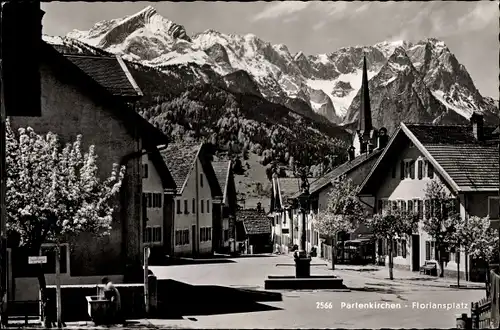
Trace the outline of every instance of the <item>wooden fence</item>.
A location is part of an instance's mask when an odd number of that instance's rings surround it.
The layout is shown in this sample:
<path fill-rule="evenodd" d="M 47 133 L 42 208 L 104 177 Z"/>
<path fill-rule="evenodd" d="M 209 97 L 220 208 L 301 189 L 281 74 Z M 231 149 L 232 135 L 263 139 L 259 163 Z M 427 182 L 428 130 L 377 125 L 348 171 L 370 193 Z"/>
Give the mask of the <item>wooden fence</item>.
<path fill-rule="evenodd" d="M 491 318 L 491 300 L 488 298 L 484 298 L 477 302 L 473 302 L 471 305 L 471 309 L 472 329 L 486 329 L 490 328 Z"/>
<path fill-rule="evenodd" d="M 489 283 L 487 283 L 487 296 L 479 301 L 471 303 L 471 324 L 473 329 L 498 329 L 500 324 L 500 315 L 499 311 L 500 305 L 499 297 L 500 289 L 500 276 L 494 270 L 490 270 Z"/>

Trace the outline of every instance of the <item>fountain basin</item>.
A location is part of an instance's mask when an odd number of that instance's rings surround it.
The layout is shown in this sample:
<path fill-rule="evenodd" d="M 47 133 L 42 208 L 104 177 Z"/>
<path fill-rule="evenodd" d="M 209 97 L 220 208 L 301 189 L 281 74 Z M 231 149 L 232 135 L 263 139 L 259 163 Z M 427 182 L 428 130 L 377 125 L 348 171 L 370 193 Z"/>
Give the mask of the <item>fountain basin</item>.
<path fill-rule="evenodd" d="M 343 283 L 343 279 L 332 275 L 332 276 L 312 275 L 308 277 L 282 276 L 268 276 L 268 278 L 265 282 L 265 290 L 281 290 L 285 289 L 296 290 L 314 290 L 321 289 L 345 291 L 349 291 Z"/>

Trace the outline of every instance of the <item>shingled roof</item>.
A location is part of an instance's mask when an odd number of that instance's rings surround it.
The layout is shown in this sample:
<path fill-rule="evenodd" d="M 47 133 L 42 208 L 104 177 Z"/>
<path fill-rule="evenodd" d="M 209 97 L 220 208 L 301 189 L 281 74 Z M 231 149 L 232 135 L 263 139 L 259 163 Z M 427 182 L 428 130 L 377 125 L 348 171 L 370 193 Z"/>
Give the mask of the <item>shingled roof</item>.
<path fill-rule="evenodd" d="M 58 52 L 55 48 L 42 40 L 40 54 L 41 62 L 49 66 L 57 78 L 66 83 L 71 84 L 88 93 L 94 99 L 119 118 L 123 120 L 128 130 L 135 134 L 138 129 L 146 145 L 153 146 L 168 143 L 168 139 L 162 132 L 152 125 L 129 106 L 125 103 L 123 98 L 117 98 L 103 85 L 70 60 L 69 58 Z M 109 75 L 114 74 L 110 70 Z M 123 72 L 122 68 L 118 69 Z"/>
<path fill-rule="evenodd" d="M 138 98 L 144 95 L 133 78 L 123 60 L 118 56 L 111 57 L 80 55 L 63 55 L 93 79 L 109 91 L 112 95 L 121 97 L 132 98 Z"/>
<path fill-rule="evenodd" d="M 366 162 L 377 157 L 381 154 L 382 150 L 378 149 L 368 154 L 362 154 L 350 161 L 348 161 L 338 166 L 321 177 L 311 183 L 309 191 L 311 195 L 321 190 L 328 185 L 332 184 L 332 181 L 341 176 L 346 174 L 355 169 Z M 295 194 L 290 198 L 295 198 L 299 197 L 301 193 L 299 192 Z"/>
<path fill-rule="evenodd" d="M 200 143 L 170 143 L 167 148 L 161 151 L 162 158 L 167 165 L 174 180 L 176 185 L 178 194 L 182 194 L 187 179 L 202 146 Z"/>
<path fill-rule="evenodd" d="M 472 126 L 467 126 L 407 124 L 402 123 L 398 129 L 391 138 L 387 147 L 363 183 L 361 189 L 361 193 L 368 192 L 367 187 L 377 185 L 374 181 L 380 181 L 379 174 L 392 158 L 389 154 L 399 153 L 398 149 L 403 148 L 410 142 L 403 142 L 410 140 L 430 162 L 441 176 L 455 192 L 480 191 L 498 191 L 499 183 L 499 167 L 498 144 L 493 133 L 496 127 L 484 127 L 484 139 L 479 141 L 474 137 Z"/>
<path fill-rule="evenodd" d="M 301 179 L 296 177 L 287 178 L 273 178 L 272 183 L 271 204 L 270 209 L 271 211 L 281 209 L 287 203 L 288 199 L 299 192 L 301 183 Z M 310 182 L 315 179 L 309 178 Z"/>
<path fill-rule="evenodd" d="M 272 234 L 271 224 L 271 220 L 267 216 L 262 210 L 252 209 L 241 209 L 237 214 L 238 220 L 243 222 L 245 230 L 247 235 L 266 234 Z"/>
<path fill-rule="evenodd" d="M 404 124 L 420 142 L 425 145 L 429 144 L 442 145 L 450 145 L 473 144 L 477 146 L 478 142 L 474 136 L 471 124 L 467 126 L 463 125 L 440 125 L 418 124 Z M 496 127 L 492 126 L 484 126 L 483 131 L 485 140 L 488 140 L 492 138 Z"/>
<path fill-rule="evenodd" d="M 498 189 L 499 183 L 499 166 L 498 145 L 494 143 L 488 143 L 488 140 L 492 139 L 495 127 L 483 127 L 484 141 L 477 141 L 473 133 L 472 126 L 440 126 L 409 124 L 405 126 L 450 177 L 460 190 L 479 190 L 490 189 L 494 190 Z"/>
<path fill-rule="evenodd" d="M 231 161 L 215 161 L 217 162 L 212 162 L 212 166 L 214 170 L 215 174 L 216 177 L 220 187 L 221 187 L 223 195 L 223 199 L 227 198 L 226 197 L 227 189 L 227 185 L 231 168 Z"/>

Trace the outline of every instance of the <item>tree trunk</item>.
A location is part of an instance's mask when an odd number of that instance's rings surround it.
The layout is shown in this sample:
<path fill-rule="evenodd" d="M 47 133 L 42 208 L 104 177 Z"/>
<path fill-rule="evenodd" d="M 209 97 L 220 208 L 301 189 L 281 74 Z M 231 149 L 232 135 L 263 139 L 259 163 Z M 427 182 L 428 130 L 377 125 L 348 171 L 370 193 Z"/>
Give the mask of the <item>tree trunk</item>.
<path fill-rule="evenodd" d="M 332 260 L 332 270 L 335 270 L 336 254 L 336 235 L 334 235 L 334 237 L 332 239 L 332 250 L 331 254 Z"/>
<path fill-rule="evenodd" d="M 388 241 L 390 242 L 389 247 L 389 277 L 392 281 L 394 279 L 393 272 L 393 240 L 392 238 Z"/>
<path fill-rule="evenodd" d="M 439 256 L 438 260 L 439 258 L 440 272 L 439 277 L 444 277 L 444 267 L 443 252 L 443 248 L 441 245 L 438 250 Z"/>
<path fill-rule="evenodd" d="M 45 276 L 43 268 L 43 264 L 39 264 L 37 268 L 37 277 L 39 282 L 40 294 L 42 313 L 42 319 L 46 328 L 50 328 L 51 326 L 51 322 L 49 314 L 49 310 L 46 287 L 46 283 Z"/>
<path fill-rule="evenodd" d="M 51 316 L 49 311 L 49 307 L 46 286 L 46 281 L 43 266 L 43 264 L 36 264 L 36 271 L 37 277 L 39 284 L 40 295 L 42 316 L 41 317 L 45 327 L 50 328 L 52 324 L 51 320 Z M 41 249 L 41 244 L 34 244 L 34 247 L 30 248 L 31 252 L 30 255 L 36 256 L 40 255 Z"/>
<path fill-rule="evenodd" d="M 457 258 L 457 287 L 460 287 L 460 250 L 458 249 L 457 248 L 456 253 L 458 253 Z"/>
<path fill-rule="evenodd" d="M 60 252 L 60 246 L 58 243 L 56 246 L 56 301 L 57 321 L 57 325 L 60 330 L 62 327 L 62 312 L 61 293 L 61 288 L 60 267 L 60 261 L 61 257 Z"/>

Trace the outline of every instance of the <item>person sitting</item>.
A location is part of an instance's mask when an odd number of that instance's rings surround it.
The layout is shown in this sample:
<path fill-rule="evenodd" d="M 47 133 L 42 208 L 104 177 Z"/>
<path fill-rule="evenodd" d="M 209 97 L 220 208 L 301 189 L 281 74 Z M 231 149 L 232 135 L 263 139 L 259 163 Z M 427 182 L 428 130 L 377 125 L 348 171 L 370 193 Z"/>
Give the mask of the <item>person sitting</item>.
<path fill-rule="evenodd" d="M 111 301 L 112 305 L 110 318 L 117 323 L 124 323 L 121 311 L 121 298 L 120 294 L 118 290 L 110 280 L 106 277 L 102 278 L 102 283 L 104 286 L 103 295 L 104 293 L 104 299 Z"/>

